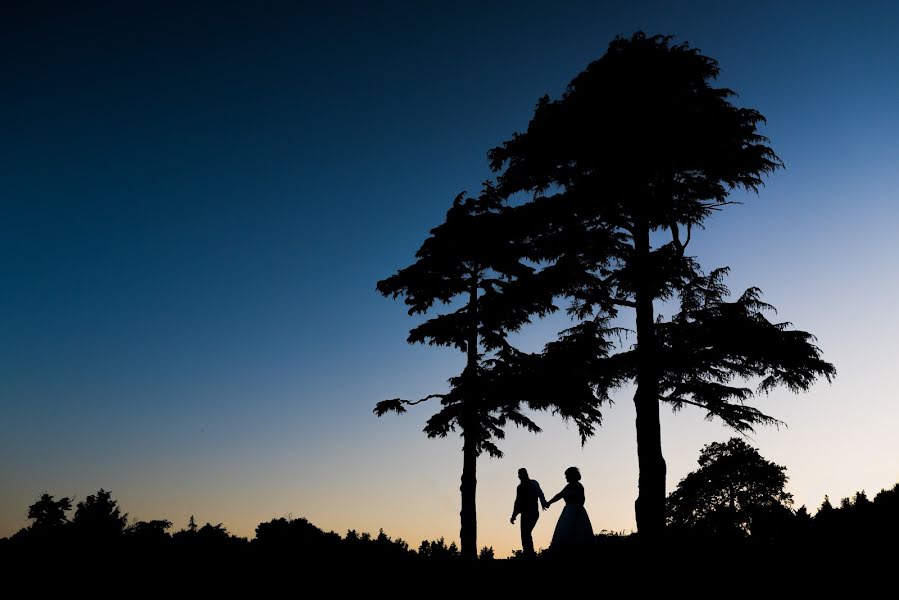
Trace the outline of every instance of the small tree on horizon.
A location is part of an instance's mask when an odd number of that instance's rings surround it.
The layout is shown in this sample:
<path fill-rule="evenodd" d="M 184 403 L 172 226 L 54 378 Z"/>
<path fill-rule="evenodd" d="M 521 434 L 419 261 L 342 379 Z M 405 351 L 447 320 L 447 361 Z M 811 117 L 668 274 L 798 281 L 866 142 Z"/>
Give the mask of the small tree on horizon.
<path fill-rule="evenodd" d="M 735 437 L 725 442 L 715 442 L 702 447 L 698 461 L 700 468 L 685 476 L 668 498 L 668 522 L 674 526 L 699 529 L 720 535 L 752 535 L 757 523 L 765 524 L 782 516 L 791 516 L 792 495 L 784 490 L 787 481 L 786 468 L 764 459 L 757 450 L 741 439 Z"/>
<path fill-rule="evenodd" d="M 119 536 L 124 532 L 127 522 L 127 514 L 122 514 L 116 500 L 111 499 L 111 493 L 101 488 L 96 494 L 87 496 L 84 502 L 78 502 L 72 524 L 80 534 L 94 539 L 109 538 Z"/>
<path fill-rule="evenodd" d="M 166 519 L 154 519 L 147 521 L 138 521 L 130 525 L 125 529 L 125 533 L 128 538 L 138 544 L 147 545 L 158 545 L 169 541 L 172 539 L 168 531 L 172 527 L 173 523 Z"/>
<path fill-rule="evenodd" d="M 65 513 L 72 509 L 72 501 L 67 496 L 55 501 L 51 494 L 45 493 L 36 502 L 28 507 L 27 518 L 34 521 L 31 527 L 36 530 L 46 530 L 60 527 L 68 523 L 68 519 Z"/>

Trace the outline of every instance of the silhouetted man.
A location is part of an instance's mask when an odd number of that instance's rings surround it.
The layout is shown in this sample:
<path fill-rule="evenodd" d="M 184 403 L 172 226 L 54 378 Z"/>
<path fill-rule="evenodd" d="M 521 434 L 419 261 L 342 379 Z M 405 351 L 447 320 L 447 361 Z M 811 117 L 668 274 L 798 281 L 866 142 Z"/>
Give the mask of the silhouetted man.
<path fill-rule="evenodd" d="M 537 481 L 530 479 L 526 468 L 519 468 L 518 475 L 521 482 L 517 488 L 517 493 L 512 516 L 510 521 L 513 525 L 517 516 L 521 515 L 521 534 L 523 553 L 526 557 L 535 555 L 532 533 L 539 517 L 539 505 L 545 510 L 547 505 L 545 497 Z"/>

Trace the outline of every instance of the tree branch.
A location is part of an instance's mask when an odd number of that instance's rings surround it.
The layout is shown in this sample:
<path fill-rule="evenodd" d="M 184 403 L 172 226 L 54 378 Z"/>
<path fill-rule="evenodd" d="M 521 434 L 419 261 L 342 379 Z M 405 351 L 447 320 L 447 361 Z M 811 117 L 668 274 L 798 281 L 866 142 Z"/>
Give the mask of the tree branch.
<path fill-rule="evenodd" d="M 691 239 L 692 229 L 692 223 L 688 222 L 687 225 L 687 236 L 685 241 L 681 243 L 679 229 L 676 221 L 670 221 L 669 227 L 672 234 L 672 240 L 680 255 L 682 256 Z"/>
<path fill-rule="evenodd" d="M 627 300 L 618 298 L 612 298 L 610 302 L 614 305 L 623 306 L 634 308 L 636 308 L 636 303 L 632 301 Z"/>
<path fill-rule="evenodd" d="M 778 419 L 771 417 L 752 407 L 724 402 L 718 407 L 700 401 L 690 400 L 682 396 L 662 396 L 660 400 L 671 403 L 691 405 L 705 410 L 711 415 L 719 418 L 738 432 L 753 431 L 752 424 L 759 424 L 773 425 L 778 428 L 782 425 L 786 427 L 786 423 Z M 734 414 L 725 414 L 725 409 L 731 409 Z M 742 412 L 746 414 L 735 414 Z"/>
<path fill-rule="evenodd" d="M 446 398 L 448 394 L 432 394 L 423 398 L 416 400 L 407 400 L 398 398 L 382 401 L 377 403 L 373 411 L 378 417 L 382 416 L 388 412 L 395 412 L 399 415 L 407 411 L 404 405 L 414 405 L 419 404 L 434 398 Z"/>
<path fill-rule="evenodd" d="M 736 201 L 722 201 L 709 204 L 701 204 L 702 208 L 706 210 L 720 211 L 724 206 L 733 205 L 742 205 L 744 202 Z"/>

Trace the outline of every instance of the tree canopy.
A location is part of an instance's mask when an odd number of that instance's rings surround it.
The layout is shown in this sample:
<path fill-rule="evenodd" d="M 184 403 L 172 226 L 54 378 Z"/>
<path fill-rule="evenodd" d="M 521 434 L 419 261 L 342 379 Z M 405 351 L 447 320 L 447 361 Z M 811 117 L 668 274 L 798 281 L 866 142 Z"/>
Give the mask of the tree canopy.
<path fill-rule="evenodd" d="M 78 503 L 72 523 L 82 535 L 98 538 L 116 536 L 122 534 L 127 523 L 127 514 L 122 514 L 117 502 L 111 496 L 111 492 L 101 489 L 96 494 L 88 495 L 84 501 Z"/>
<path fill-rule="evenodd" d="M 403 297 L 411 315 L 433 314 L 409 333 L 408 341 L 456 348 L 465 353 L 466 363 L 463 372 L 449 379 L 450 390 L 417 400 L 393 399 L 379 402 L 373 411 L 379 416 L 391 411 L 403 414 L 407 406 L 437 399 L 442 406 L 428 420 L 424 430 L 429 437 L 444 437 L 458 428 L 463 439 L 463 467 L 461 479 L 461 555 L 470 559 L 477 558 L 476 493 L 476 460 L 484 451 L 495 458 L 503 455 L 495 441 L 504 438 L 504 428 L 510 423 L 534 432 L 541 430 L 522 410 L 523 398 L 517 395 L 525 368 L 531 361 L 508 342 L 508 335 L 529 322 L 532 317 L 546 314 L 554 310 L 553 295 L 534 282 L 534 268 L 526 264 L 514 232 L 512 209 L 504 205 L 489 182 L 477 197 L 457 196 L 443 223 L 433 229 L 416 254 L 416 262 L 377 284 L 378 292 L 389 297 Z M 436 303 L 448 308 L 435 316 L 432 311 Z M 589 424 L 592 414 L 582 420 Z"/>
<path fill-rule="evenodd" d="M 764 459 L 757 450 L 736 436 L 725 442 L 715 442 L 702 447 L 698 461 L 700 467 L 683 478 L 668 498 L 668 521 L 673 526 L 699 529 L 717 534 L 746 535 L 757 533 L 759 524 L 763 527 L 777 517 L 791 514 L 792 495 L 784 490 L 787 481 L 786 468 Z"/>
<path fill-rule="evenodd" d="M 636 35 L 613 39 L 606 54 L 573 79 L 559 100 L 540 98 L 528 128 L 489 152 L 492 168 L 500 172 L 497 190 L 506 199 L 519 192 L 531 193 L 526 248 L 530 259 L 559 269 L 553 280 L 579 321 L 558 341 L 573 353 L 589 352 L 590 384 L 600 390 L 634 380 L 639 468 L 639 496 L 635 505 L 639 531 L 656 538 L 664 526 L 666 468 L 661 447 L 659 404 L 664 401 L 678 409 L 688 404 L 700 407 L 741 432 L 776 419 L 744 404 L 754 394 L 745 381 L 758 377 L 763 392 L 781 384 L 794 391 L 806 390 L 820 376 L 830 380 L 836 370 L 822 358 L 809 333 L 789 330 L 790 323 L 770 323 L 764 314 L 774 309 L 761 301 L 760 289 L 752 287 L 730 302 L 723 278 L 728 269 L 719 267 L 706 274 L 687 250 L 695 230 L 702 228 L 710 216 L 733 202 L 728 198 L 735 188 L 758 192 L 765 176 L 783 165 L 758 129 L 764 118 L 758 111 L 733 105 L 734 91 L 712 85 L 720 70 L 716 61 L 684 43 L 673 45 L 671 36 Z M 623 310 L 633 310 L 636 345 L 610 354 L 612 330 L 603 326 Z M 658 316 L 656 303 L 671 300 L 680 304 L 676 316 L 667 321 Z"/>
<path fill-rule="evenodd" d="M 457 428 L 462 430 L 478 455 L 484 451 L 497 458 L 503 454 L 494 441 L 504 437 L 503 427 L 510 422 L 536 432 L 540 429 L 520 411 L 521 406 L 505 393 L 526 356 L 508 343 L 508 335 L 528 323 L 533 316 L 546 314 L 554 309 L 551 294 L 543 293 L 529 281 L 535 270 L 523 262 L 510 232 L 509 208 L 502 205 L 492 186 L 486 185 L 479 197 L 457 196 L 443 223 L 433 229 L 416 254 L 416 262 L 378 283 L 378 291 L 385 296 L 404 299 L 410 315 L 431 313 L 437 304 L 447 307 L 446 311 L 435 315 L 410 330 L 407 342 L 458 348 L 468 359 L 464 373 L 450 379 L 449 392 L 434 394 L 417 401 L 395 399 L 379 402 L 374 411 L 380 416 L 391 411 L 402 413 L 410 405 L 433 399 L 440 400 L 441 409 L 428 420 L 424 432 L 430 437 L 444 437 Z"/>
<path fill-rule="evenodd" d="M 36 529 L 46 529 L 59 527 L 68 523 L 66 513 L 72 509 L 72 502 L 67 496 L 55 501 L 51 494 L 44 493 L 36 502 L 28 507 L 27 518 L 34 520 L 32 527 Z"/>

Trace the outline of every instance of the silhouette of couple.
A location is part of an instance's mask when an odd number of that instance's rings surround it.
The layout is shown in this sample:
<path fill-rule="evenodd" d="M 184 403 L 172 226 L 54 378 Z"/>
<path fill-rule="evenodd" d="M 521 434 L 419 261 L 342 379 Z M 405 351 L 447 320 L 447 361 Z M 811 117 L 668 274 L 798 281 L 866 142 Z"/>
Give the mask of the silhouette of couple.
<path fill-rule="evenodd" d="M 581 475 L 577 467 L 570 467 L 565 472 L 565 477 L 568 483 L 557 495 L 547 502 L 538 482 L 529 478 L 527 470 L 523 467 L 517 472 L 521 483 L 517 486 L 517 494 L 510 523 L 514 524 L 517 516 L 521 515 L 521 534 L 523 554 L 529 556 L 535 556 L 532 533 L 539 517 L 539 505 L 545 510 L 551 505 L 561 499 L 565 499 L 565 505 L 555 528 L 550 548 L 554 552 L 566 552 L 587 546 L 593 542 L 594 538 L 591 522 L 584 507 L 585 499 L 584 489 L 580 481 Z"/>

